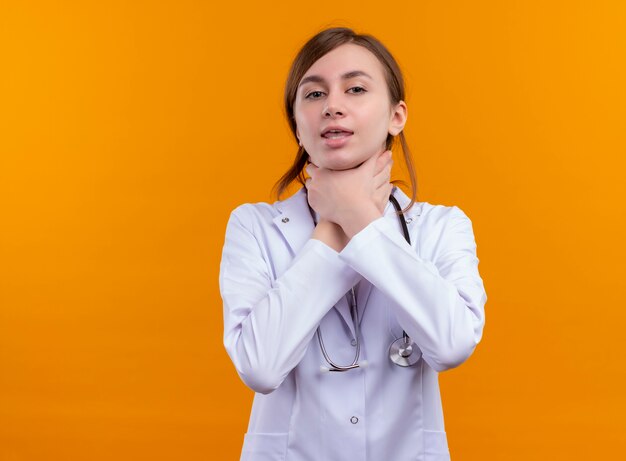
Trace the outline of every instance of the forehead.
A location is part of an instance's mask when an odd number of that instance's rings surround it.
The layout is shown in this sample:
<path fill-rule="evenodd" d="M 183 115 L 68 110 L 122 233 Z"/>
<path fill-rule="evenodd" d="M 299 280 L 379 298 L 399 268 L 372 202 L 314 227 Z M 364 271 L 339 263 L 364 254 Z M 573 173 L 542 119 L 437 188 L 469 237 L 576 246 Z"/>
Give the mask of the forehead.
<path fill-rule="evenodd" d="M 362 71 L 367 73 L 374 79 L 384 79 L 384 74 L 382 65 L 374 54 L 364 47 L 359 45 L 351 44 L 343 44 L 329 52 L 314 62 L 304 75 L 303 79 L 312 75 L 316 75 L 328 80 L 339 77 L 349 72 L 356 71 Z"/>

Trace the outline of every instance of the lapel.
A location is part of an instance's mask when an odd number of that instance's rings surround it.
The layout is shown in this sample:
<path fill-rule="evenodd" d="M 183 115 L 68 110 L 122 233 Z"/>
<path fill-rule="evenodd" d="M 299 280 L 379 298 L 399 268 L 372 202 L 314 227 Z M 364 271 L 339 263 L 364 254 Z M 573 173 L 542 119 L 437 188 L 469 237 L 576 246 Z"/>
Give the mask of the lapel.
<path fill-rule="evenodd" d="M 295 256 L 310 238 L 315 226 L 308 203 L 305 188 L 303 187 L 288 199 L 276 203 L 275 208 L 280 212 L 273 220 L 273 221 L 292 251 Z M 333 307 L 339 315 L 346 326 L 354 337 L 355 333 L 349 306 L 346 296 L 342 296 Z M 367 294 L 361 286 L 356 294 L 359 310 L 359 316 L 362 320 L 362 315 L 364 303 L 369 295 L 370 284 L 365 282 Z"/>
<path fill-rule="evenodd" d="M 314 224 L 307 201 L 307 196 L 303 187 L 300 190 L 286 200 L 276 203 L 275 206 L 279 213 L 273 220 L 275 225 L 281 233 L 283 237 L 288 244 L 294 255 L 297 254 L 304 245 L 309 239 L 314 229 Z"/>
<path fill-rule="evenodd" d="M 421 213 L 423 202 L 416 201 L 412 207 L 404 214 L 404 216 L 410 231 L 411 225 Z M 396 186 L 394 186 L 392 193 L 398 201 L 401 208 L 405 208 L 410 203 L 410 199 L 401 189 Z M 390 202 L 385 211 L 385 216 L 388 217 L 398 223 L 398 228 L 401 233 L 401 229 L 399 226 L 398 218 L 393 207 Z"/>

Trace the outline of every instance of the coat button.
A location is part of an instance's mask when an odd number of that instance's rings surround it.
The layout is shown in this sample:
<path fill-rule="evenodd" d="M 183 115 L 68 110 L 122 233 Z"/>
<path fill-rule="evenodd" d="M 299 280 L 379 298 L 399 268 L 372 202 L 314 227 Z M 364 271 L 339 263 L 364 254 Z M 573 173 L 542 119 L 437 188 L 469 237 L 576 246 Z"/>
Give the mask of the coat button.
<path fill-rule="evenodd" d="M 283 223 L 287 223 L 289 222 L 289 218 L 287 217 L 283 218 L 282 217 L 282 221 Z"/>
<path fill-rule="evenodd" d="M 352 339 L 351 341 L 351 345 L 354 346 L 358 345 L 357 344 L 357 340 L 356 339 Z"/>
<path fill-rule="evenodd" d="M 357 424 L 359 420 L 358 419 L 356 416 L 352 416 L 350 419 L 350 422 L 353 424 Z"/>

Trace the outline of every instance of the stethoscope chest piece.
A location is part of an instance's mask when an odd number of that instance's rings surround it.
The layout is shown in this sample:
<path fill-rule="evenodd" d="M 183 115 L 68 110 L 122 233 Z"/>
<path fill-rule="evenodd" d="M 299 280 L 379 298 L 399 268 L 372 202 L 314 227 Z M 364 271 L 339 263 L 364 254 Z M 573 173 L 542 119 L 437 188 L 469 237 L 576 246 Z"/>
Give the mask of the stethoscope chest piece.
<path fill-rule="evenodd" d="M 398 366 L 407 367 L 414 365 L 420 360 L 422 354 L 417 345 L 410 340 L 410 338 L 405 336 L 396 340 L 391 344 L 389 352 L 390 360 Z"/>

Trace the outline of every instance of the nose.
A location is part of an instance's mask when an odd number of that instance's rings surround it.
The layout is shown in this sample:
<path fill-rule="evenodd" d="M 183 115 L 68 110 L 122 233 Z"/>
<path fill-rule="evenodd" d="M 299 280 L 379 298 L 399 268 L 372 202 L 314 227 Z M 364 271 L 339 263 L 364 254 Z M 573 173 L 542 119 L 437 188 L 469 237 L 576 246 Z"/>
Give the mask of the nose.
<path fill-rule="evenodd" d="M 337 97 L 332 97 L 329 95 L 326 100 L 326 104 L 324 106 L 323 110 L 323 114 L 324 118 L 331 118 L 342 117 L 345 113 L 345 108 L 342 106 Z"/>
<path fill-rule="evenodd" d="M 339 117 L 343 116 L 343 112 L 340 110 L 333 107 L 328 107 L 324 112 L 324 118 L 332 118 Z"/>

